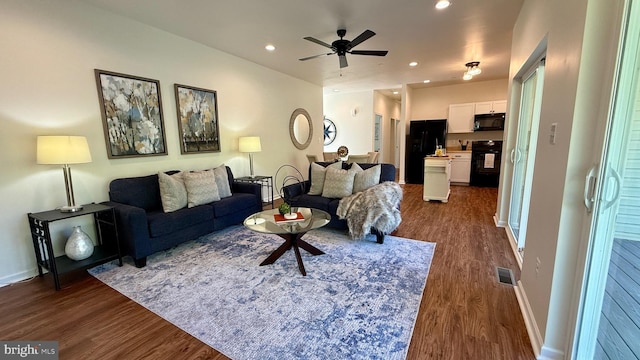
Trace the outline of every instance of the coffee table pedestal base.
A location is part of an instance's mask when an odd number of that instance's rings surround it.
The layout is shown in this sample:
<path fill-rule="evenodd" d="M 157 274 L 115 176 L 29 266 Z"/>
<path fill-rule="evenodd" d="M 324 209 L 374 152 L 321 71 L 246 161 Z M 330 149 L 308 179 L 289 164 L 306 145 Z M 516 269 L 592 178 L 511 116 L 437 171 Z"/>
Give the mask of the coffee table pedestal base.
<path fill-rule="evenodd" d="M 300 253 L 300 247 L 315 256 L 324 254 L 324 252 L 315 247 L 300 238 L 306 233 L 291 234 L 287 233 L 285 234 L 277 234 L 285 240 L 285 242 L 267 257 L 260 265 L 261 266 L 272 264 L 288 250 L 293 247 L 297 261 L 299 270 L 303 276 L 306 276 L 306 272 Z"/>

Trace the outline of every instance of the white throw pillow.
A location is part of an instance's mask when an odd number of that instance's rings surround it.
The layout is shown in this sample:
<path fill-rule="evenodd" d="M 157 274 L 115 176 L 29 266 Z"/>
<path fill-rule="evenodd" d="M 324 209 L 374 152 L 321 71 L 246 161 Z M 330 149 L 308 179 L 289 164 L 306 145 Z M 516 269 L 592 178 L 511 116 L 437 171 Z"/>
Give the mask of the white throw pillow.
<path fill-rule="evenodd" d="M 356 173 L 355 169 L 346 170 L 330 168 L 327 168 L 322 195 L 323 197 L 332 198 L 340 198 L 351 195 L 353 191 L 354 179 Z"/>
<path fill-rule="evenodd" d="M 380 182 L 381 166 L 377 165 L 371 167 L 364 171 L 357 163 L 353 163 L 351 169 L 355 169 L 356 174 L 354 179 L 353 194 L 367 189 L 373 186 L 378 184 Z"/>
<path fill-rule="evenodd" d="M 326 170 L 330 168 L 335 169 L 342 169 L 342 162 L 338 161 L 325 167 L 316 163 L 311 163 L 311 184 L 310 189 L 308 193 L 310 195 L 321 195 L 323 192 Z"/>
<path fill-rule="evenodd" d="M 188 203 L 187 196 L 187 192 L 182 177 L 182 173 L 180 172 L 171 175 L 162 172 L 158 173 L 160 193 L 164 213 L 172 212 L 186 207 Z"/>
<path fill-rule="evenodd" d="M 204 204 L 206 204 L 220 200 L 216 183 L 214 172 L 209 170 L 204 171 L 183 172 L 183 178 L 187 193 L 188 203 L 189 208 Z"/>
<path fill-rule="evenodd" d="M 220 198 L 224 198 L 232 196 L 232 193 L 230 188 L 226 166 L 223 164 L 213 169 L 219 196 Z"/>

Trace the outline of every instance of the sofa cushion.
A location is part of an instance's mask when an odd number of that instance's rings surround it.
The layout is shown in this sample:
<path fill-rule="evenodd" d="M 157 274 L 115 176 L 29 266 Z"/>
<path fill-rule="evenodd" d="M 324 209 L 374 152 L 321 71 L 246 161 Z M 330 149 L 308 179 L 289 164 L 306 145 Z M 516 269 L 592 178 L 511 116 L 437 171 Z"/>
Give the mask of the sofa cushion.
<path fill-rule="evenodd" d="M 310 175 L 311 185 L 309 191 L 309 195 L 321 195 L 323 191 L 326 174 L 326 169 L 342 169 L 342 162 L 335 162 L 328 165 L 324 166 L 318 163 L 310 163 Z"/>
<path fill-rule="evenodd" d="M 296 206 L 314 208 L 319 209 L 325 211 L 329 211 L 329 203 L 333 200 L 328 198 L 317 195 L 313 195 L 303 194 L 292 199 L 291 204 L 292 206 Z"/>
<path fill-rule="evenodd" d="M 179 211 L 167 213 L 160 211 L 148 212 L 147 217 L 150 237 L 152 238 L 170 234 L 206 221 L 213 221 L 213 211 L 211 206 L 206 205 L 189 208 L 185 208 Z"/>
<path fill-rule="evenodd" d="M 253 194 L 243 193 L 234 193 L 232 196 L 224 198 L 210 204 L 213 208 L 213 212 L 216 218 L 226 216 L 239 211 L 240 210 L 250 208 L 256 206 L 256 199 Z"/>
<path fill-rule="evenodd" d="M 109 185 L 109 194 L 110 200 L 116 202 L 144 209 L 146 211 L 162 210 L 162 205 L 160 195 L 158 175 L 156 174 L 146 176 L 114 179 Z"/>
<path fill-rule="evenodd" d="M 180 172 L 170 175 L 160 172 L 158 176 L 161 200 L 164 212 L 172 212 L 180 209 L 186 207 L 188 203 L 187 198 L 187 192 L 182 179 L 182 173 Z"/>
<path fill-rule="evenodd" d="M 223 164 L 213 169 L 214 174 L 219 196 L 221 198 L 225 198 L 231 196 L 231 189 L 228 177 L 227 172 L 226 166 Z"/>
<path fill-rule="evenodd" d="M 377 165 L 364 170 L 356 163 L 354 163 L 351 168 L 356 172 L 354 180 L 353 188 L 352 192 L 355 193 L 365 190 L 379 183 L 380 179 L 381 166 Z"/>
<path fill-rule="evenodd" d="M 354 168 L 347 170 L 329 168 L 328 166 L 326 173 L 322 195 L 323 197 L 334 198 L 340 198 L 351 195 L 353 191 L 354 182 L 354 178 L 356 174 L 356 169 Z"/>
<path fill-rule="evenodd" d="M 188 201 L 188 206 L 189 208 L 204 204 L 206 204 L 220 200 L 214 172 L 209 170 L 203 171 L 184 172 L 183 177 L 187 193 Z"/>

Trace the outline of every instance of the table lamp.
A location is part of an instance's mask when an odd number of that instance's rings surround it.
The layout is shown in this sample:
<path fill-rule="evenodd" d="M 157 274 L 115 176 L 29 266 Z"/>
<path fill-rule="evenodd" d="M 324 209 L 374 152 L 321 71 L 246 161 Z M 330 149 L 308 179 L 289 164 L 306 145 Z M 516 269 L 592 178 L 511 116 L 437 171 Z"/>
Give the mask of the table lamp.
<path fill-rule="evenodd" d="M 254 177 L 253 162 L 253 153 L 257 152 L 261 152 L 261 146 L 260 137 L 256 136 L 252 136 L 248 137 L 239 137 L 239 151 L 245 153 L 249 153 L 250 163 L 250 173 L 252 178 Z"/>
<path fill-rule="evenodd" d="M 60 208 L 60 212 L 75 212 L 82 209 L 82 205 L 76 205 L 75 203 L 71 173 L 70 164 L 90 163 L 92 160 L 86 136 L 37 136 L 37 164 L 50 164 L 63 165 L 63 171 L 65 182 L 65 186 L 67 201 L 67 205 Z"/>

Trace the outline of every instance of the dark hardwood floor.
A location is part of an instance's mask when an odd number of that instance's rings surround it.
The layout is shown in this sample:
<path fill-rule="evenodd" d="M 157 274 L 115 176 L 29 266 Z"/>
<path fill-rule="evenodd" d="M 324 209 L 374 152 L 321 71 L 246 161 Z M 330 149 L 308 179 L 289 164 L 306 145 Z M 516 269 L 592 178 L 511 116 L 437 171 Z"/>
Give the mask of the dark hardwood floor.
<path fill-rule="evenodd" d="M 512 286 L 497 282 L 495 272 L 496 265 L 512 269 L 517 280 L 519 271 L 503 229 L 496 228 L 492 219 L 496 207 L 497 188 L 453 187 L 448 204 L 422 201 L 422 185 L 404 184 L 404 199 L 401 206 L 403 222 L 393 235 L 437 243 L 436 248 L 410 346 L 407 359 L 535 359 Z M 60 359 L 226 359 L 228 358 L 87 274 L 78 274 L 79 279 L 63 284 L 63 290 L 56 292 L 49 276 L 0 288 L 0 340 L 59 340 Z"/>

